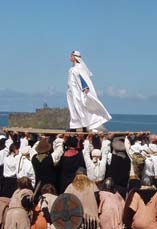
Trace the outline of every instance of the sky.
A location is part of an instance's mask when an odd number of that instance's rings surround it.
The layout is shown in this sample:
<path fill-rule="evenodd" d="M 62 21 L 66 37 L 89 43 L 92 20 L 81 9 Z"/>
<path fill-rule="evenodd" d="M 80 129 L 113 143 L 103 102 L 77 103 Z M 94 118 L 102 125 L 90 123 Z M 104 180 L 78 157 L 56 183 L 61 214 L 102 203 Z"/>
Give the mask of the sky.
<path fill-rule="evenodd" d="M 33 112 L 37 108 L 42 107 L 45 101 L 49 107 L 67 107 L 66 95 L 68 70 L 72 66 L 69 59 L 70 53 L 74 50 L 79 50 L 85 62 L 93 73 L 92 80 L 98 95 L 101 100 L 110 113 L 119 114 L 157 114 L 157 32 L 156 24 L 157 20 L 157 0 L 150 0 L 57 0 L 24 0 L 4 1 L 0 0 L 0 77 L 1 81 L 0 86 L 0 111 L 22 111 Z"/>

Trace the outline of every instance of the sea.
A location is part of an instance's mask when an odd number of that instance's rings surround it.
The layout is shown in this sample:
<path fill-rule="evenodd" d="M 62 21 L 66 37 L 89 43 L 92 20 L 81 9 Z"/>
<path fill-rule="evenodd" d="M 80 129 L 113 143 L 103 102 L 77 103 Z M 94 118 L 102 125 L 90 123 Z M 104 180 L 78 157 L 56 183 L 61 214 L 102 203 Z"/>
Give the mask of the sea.
<path fill-rule="evenodd" d="M 133 132 L 140 131 L 149 131 L 154 134 L 157 134 L 157 115 L 142 115 L 116 114 L 111 114 L 112 116 L 112 120 L 111 120 L 105 124 L 105 128 L 109 131 L 129 131 Z M 0 127 L 8 127 L 9 120 L 9 116 L 10 112 L 0 112 Z"/>

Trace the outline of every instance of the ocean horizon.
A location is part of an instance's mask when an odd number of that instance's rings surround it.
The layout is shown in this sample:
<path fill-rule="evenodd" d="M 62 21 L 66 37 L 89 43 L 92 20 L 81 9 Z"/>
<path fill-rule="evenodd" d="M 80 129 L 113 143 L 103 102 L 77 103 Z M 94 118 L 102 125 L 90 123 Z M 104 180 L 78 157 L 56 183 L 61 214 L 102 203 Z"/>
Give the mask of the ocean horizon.
<path fill-rule="evenodd" d="M 112 119 L 104 125 L 107 130 L 110 131 L 134 131 L 132 132 L 141 131 L 149 131 L 156 134 L 157 132 L 157 115 L 153 114 L 152 115 L 148 114 L 149 115 L 143 114 L 110 114 L 112 115 Z M 0 112 L 0 127 L 8 127 L 9 123 L 9 114 L 14 112 Z"/>

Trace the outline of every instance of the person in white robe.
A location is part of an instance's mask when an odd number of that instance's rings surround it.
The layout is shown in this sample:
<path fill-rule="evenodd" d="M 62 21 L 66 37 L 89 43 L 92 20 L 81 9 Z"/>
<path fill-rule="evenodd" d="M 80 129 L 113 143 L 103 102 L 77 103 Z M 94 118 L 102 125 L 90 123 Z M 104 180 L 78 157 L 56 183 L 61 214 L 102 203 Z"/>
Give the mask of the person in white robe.
<path fill-rule="evenodd" d="M 73 66 L 69 69 L 68 80 L 67 100 L 70 114 L 70 129 L 76 129 L 85 127 L 90 130 L 99 128 L 101 125 L 108 121 L 112 118 L 105 107 L 104 106 L 99 100 L 98 98 L 92 82 L 91 79 L 92 74 L 87 67 L 84 62 L 79 51 L 73 51 L 71 55 L 70 59 L 73 63 Z"/>
<path fill-rule="evenodd" d="M 22 133 L 22 135 L 20 139 L 20 149 L 18 150 L 23 151 L 21 150 L 25 149 L 25 147 L 29 145 L 28 140 L 28 138 L 26 134 Z"/>
<path fill-rule="evenodd" d="M 149 146 L 150 156 L 153 162 L 154 167 L 155 179 L 157 179 L 157 135 L 153 134 L 155 135 L 151 134 L 153 135 L 150 135 L 150 139 Z"/>
<path fill-rule="evenodd" d="M 154 181 L 156 185 L 157 183 L 157 135 L 153 134 L 151 134 L 149 139 L 149 143 L 147 147 L 147 144 L 144 149 L 143 149 L 145 153 L 146 157 L 145 164 L 145 169 L 144 171 L 147 176 L 149 176 L 154 177 Z"/>
<path fill-rule="evenodd" d="M 109 140 L 103 140 L 101 150 L 97 149 L 94 149 L 88 138 L 87 136 L 87 138 L 84 142 L 84 145 L 83 154 L 86 166 L 87 171 L 87 175 L 89 179 L 97 183 L 101 182 L 104 180 L 106 171 L 106 166 L 108 154 L 110 152 L 107 144 L 105 143 Z"/>
<path fill-rule="evenodd" d="M 0 138 L 0 167 L 3 166 L 4 162 L 4 158 L 8 155 L 9 151 L 9 149 L 5 146 L 6 138 L 1 135 Z M 2 170 L 3 172 L 3 169 Z"/>
<path fill-rule="evenodd" d="M 16 170 L 18 161 L 20 156 L 19 151 L 19 146 L 14 143 L 12 143 L 9 149 L 9 153 L 4 159 L 4 170 L 3 168 L 4 184 L 2 190 L 2 196 L 5 196 L 10 198 L 16 189 L 17 187 L 17 183 Z"/>
<path fill-rule="evenodd" d="M 21 154 L 18 160 L 16 168 L 16 174 L 17 178 L 22 178 L 23 176 L 27 177 L 31 180 L 33 188 L 35 185 L 35 175 L 32 163 L 30 159 L 30 156 L 31 146 L 25 146 L 25 147 L 23 146 L 22 150 L 20 152 Z"/>

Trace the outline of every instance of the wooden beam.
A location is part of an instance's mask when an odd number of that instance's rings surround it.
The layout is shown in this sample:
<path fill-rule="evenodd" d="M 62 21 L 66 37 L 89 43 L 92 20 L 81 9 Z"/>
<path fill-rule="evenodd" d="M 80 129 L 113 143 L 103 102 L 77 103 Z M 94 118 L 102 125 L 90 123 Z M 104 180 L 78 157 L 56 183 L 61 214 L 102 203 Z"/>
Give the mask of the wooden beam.
<path fill-rule="evenodd" d="M 14 132 L 31 133 L 38 134 L 55 135 L 59 134 L 63 134 L 67 133 L 67 131 L 62 129 L 43 129 L 31 128 L 15 127 L 6 127 L 2 129 L 4 130 L 2 131 L 7 132 L 11 131 Z M 116 136 L 123 136 L 127 135 L 130 131 L 108 131 L 107 131 L 103 133 L 108 134 L 108 132 L 112 133 Z M 83 132 L 79 129 L 75 132 L 69 132 L 72 134 L 82 134 L 86 135 L 93 132 L 90 131 L 88 132 Z M 150 134 L 150 131 L 133 132 L 131 131 L 131 132 L 135 134 L 142 133 L 146 133 Z"/>

